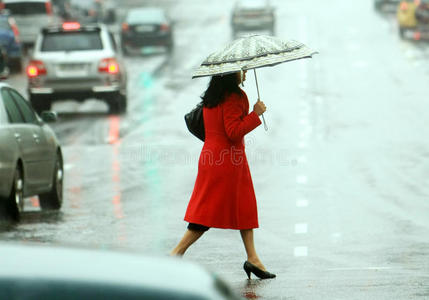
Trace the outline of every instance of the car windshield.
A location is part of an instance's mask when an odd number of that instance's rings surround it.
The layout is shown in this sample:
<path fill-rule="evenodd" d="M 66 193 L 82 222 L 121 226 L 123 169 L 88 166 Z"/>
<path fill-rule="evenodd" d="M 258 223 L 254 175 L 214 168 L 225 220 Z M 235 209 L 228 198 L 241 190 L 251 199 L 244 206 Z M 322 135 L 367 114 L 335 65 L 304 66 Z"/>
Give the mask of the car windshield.
<path fill-rule="evenodd" d="M 127 17 L 127 22 L 130 23 L 161 23 L 165 21 L 165 17 L 163 11 L 158 9 L 136 9 L 130 11 Z"/>
<path fill-rule="evenodd" d="M 99 50 L 103 49 L 100 35 L 98 31 L 91 31 L 87 32 L 74 32 L 66 33 L 62 32 L 50 33 L 45 34 L 43 40 L 41 50 L 43 52 L 66 51 L 78 51 L 95 50 Z"/>
<path fill-rule="evenodd" d="M 19 2 L 17 3 L 5 3 L 5 8 L 9 10 L 10 10 L 11 14 L 16 15 L 25 15 L 42 14 L 46 14 L 47 12 L 46 2 Z"/>

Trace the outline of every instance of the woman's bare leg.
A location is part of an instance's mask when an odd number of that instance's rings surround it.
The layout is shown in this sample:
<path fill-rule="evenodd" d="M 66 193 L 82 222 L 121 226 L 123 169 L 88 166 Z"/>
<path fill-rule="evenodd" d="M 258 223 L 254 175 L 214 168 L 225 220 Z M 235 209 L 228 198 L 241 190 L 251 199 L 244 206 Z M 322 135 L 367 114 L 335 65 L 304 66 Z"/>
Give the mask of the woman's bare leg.
<path fill-rule="evenodd" d="M 245 248 L 247 255 L 247 260 L 254 265 L 263 270 L 266 271 L 266 270 L 264 266 L 261 262 L 256 252 L 254 244 L 253 231 L 253 229 L 249 229 L 245 230 L 240 230 L 241 235 Z"/>
<path fill-rule="evenodd" d="M 170 255 L 173 256 L 183 256 L 187 249 L 203 235 L 204 231 L 189 230 L 189 228 L 185 233 L 181 240 L 175 248 L 171 251 Z"/>

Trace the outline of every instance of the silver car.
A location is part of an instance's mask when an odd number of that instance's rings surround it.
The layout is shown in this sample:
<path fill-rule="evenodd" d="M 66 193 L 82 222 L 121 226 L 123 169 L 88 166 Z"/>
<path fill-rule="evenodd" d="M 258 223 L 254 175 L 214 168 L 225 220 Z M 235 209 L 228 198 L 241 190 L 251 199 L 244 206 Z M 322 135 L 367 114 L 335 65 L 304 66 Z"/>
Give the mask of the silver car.
<path fill-rule="evenodd" d="M 32 46 L 34 43 L 41 28 L 57 23 L 60 21 L 59 17 L 54 14 L 54 6 L 50 0 L 3 0 L 1 6 L 9 11 L 14 18 L 18 26 L 20 34 L 19 39 L 24 46 Z"/>
<path fill-rule="evenodd" d="M 234 39 L 239 32 L 247 31 L 260 30 L 264 30 L 269 31 L 270 35 L 275 35 L 275 20 L 274 7 L 271 5 L 269 0 L 238 0 L 235 5 L 231 17 L 231 23 L 233 34 Z"/>
<path fill-rule="evenodd" d="M 119 49 L 117 47 L 113 34 L 109 32 L 106 26 L 101 24 L 93 25 L 82 25 L 76 22 L 68 22 L 59 26 L 44 28 L 39 35 L 35 45 L 33 54 L 27 67 L 28 91 L 31 102 L 36 111 L 49 110 L 53 102 L 59 100 L 72 100 L 83 101 L 89 98 L 95 98 L 105 101 L 112 113 L 121 113 L 126 111 L 127 99 L 126 93 L 127 79 L 126 72 Z"/>
<path fill-rule="evenodd" d="M 0 210 L 3 216 L 10 217 L 18 221 L 24 206 L 24 197 L 38 195 L 41 209 L 58 209 L 62 206 L 63 192 L 63 158 L 60 144 L 53 131 L 45 122 L 56 121 L 56 113 L 44 112 L 41 118 L 36 114 L 27 100 L 14 89 L 5 83 L 0 83 Z"/>

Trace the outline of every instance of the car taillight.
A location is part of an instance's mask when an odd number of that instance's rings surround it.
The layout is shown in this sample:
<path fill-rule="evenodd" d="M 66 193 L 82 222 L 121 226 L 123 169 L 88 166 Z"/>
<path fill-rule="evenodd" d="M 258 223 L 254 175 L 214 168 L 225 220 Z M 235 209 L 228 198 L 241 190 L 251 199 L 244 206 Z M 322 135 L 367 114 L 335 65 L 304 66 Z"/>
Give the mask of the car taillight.
<path fill-rule="evenodd" d="M 118 74 L 119 72 L 119 65 L 116 60 L 115 58 L 106 58 L 101 61 L 98 68 L 99 72 L 107 73 L 112 74 Z"/>
<path fill-rule="evenodd" d="M 168 24 L 161 24 L 161 28 L 160 26 L 161 31 L 167 31 L 171 28 L 170 27 Z"/>
<path fill-rule="evenodd" d="M 418 41 L 421 39 L 421 33 L 419 32 L 415 32 L 414 34 L 414 38 L 417 42 Z"/>
<path fill-rule="evenodd" d="M 30 61 L 28 66 L 27 69 L 27 76 L 31 78 L 33 78 L 42 75 L 46 75 L 47 73 L 45 66 L 42 61 L 38 60 L 33 60 L 31 61 Z"/>
<path fill-rule="evenodd" d="M 400 5 L 400 10 L 404 10 L 403 11 L 408 9 L 408 3 L 406 2 L 402 2 Z"/>
<path fill-rule="evenodd" d="M 122 31 L 124 31 L 124 32 L 129 30 L 129 25 L 126 23 L 122 23 Z"/>
<path fill-rule="evenodd" d="M 45 3 L 46 9 L 46 11 L 48 15 L 52 15 L 53 13 L 52 7 L 52 3 L 48 1 L 48 2 Z"/>

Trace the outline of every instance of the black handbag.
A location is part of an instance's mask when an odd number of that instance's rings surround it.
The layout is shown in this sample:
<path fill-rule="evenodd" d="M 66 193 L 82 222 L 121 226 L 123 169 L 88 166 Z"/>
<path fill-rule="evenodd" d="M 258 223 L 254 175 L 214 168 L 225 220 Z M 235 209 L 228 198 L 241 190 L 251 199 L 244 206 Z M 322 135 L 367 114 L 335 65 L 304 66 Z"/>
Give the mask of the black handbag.
<path fill-rule="evenodd" d="M 195 136 L 204 142 L 205 138 L 205 132 L 203 114 L 203 104 L 201 101 L 196 107 L 184 116 L 185 122 L 189 131 Z"/>

